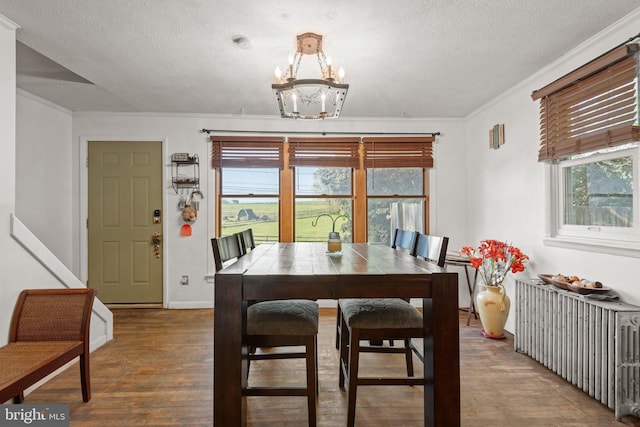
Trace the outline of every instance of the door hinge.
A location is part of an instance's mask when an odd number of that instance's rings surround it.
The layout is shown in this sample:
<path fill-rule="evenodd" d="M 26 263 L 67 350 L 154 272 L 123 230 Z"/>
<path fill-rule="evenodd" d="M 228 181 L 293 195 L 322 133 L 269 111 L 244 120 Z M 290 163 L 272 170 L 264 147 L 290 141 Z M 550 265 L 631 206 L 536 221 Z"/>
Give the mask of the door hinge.
<path fill-rule="evenodd" d="M 89 226 L 89 221 L 87 217 L 86 222 L 86 227 L 88 230 Z"/>
<path fill-rule="evenodd" d="M 89 165 L 89 160 L 87 155 L 86 160 L 86 165 L 84 166 L 88 167 Z"/>

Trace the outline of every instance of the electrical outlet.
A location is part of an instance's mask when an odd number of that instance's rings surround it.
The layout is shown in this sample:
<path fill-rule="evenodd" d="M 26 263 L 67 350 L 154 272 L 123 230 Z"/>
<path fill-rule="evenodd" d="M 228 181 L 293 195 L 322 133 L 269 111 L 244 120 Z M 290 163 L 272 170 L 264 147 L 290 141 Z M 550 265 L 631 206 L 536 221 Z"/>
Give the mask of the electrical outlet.
<path fill-rule="evenodd" d="M 181 285 L 188 285 L 189 283 L 189 276 L 187 275 L 183 275 L 181 278 L 181 282 L 180 280 Z"/>

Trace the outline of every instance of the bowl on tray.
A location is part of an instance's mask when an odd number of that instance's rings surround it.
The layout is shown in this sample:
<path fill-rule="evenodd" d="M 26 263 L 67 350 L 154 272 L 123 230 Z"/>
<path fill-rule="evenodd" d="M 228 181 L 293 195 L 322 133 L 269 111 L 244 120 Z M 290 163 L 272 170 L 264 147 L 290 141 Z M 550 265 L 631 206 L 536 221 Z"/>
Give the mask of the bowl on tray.
<path fill-rule="evenodd" d="M 578 280 L 571 282 L 567 280 L 563 280 L 558 278 L 559 275 L 545 274 L 538 274 L 538 277 L 544 282 L 565 290 L 585 295 L 590 294 L 610 292 L 611 288 L 600 285 L 600 287 L 594 287 L 600 282 L 586 282 Z M 590 283 L 594 284 L 594 286 L 584 286 L 585 283 L 589 284 Z"/>

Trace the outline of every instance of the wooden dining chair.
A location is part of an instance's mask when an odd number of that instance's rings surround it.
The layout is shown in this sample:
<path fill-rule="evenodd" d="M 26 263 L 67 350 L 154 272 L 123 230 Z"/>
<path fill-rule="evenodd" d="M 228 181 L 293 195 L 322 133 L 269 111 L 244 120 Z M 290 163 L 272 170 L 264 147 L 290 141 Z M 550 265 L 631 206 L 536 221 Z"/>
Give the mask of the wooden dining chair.
<path fill-rule="evenodd" d="M 415 255 L 416 243 L 417 238 L 419 233 L 415 231 L 411 231 L 400 229 L 395 229 L 393 238 L 390 246 L 394 249 L 404 249 L 408 250 L 411 255 Z"/>
<path fill-rule="evenodd" d="M 247 386 L 242 389 L 243 396 L 306 396 L 307 402 L 309 427 L 316 426 L 316 410 L 318 390 L 317 355 L 317 342 L 319 311 L 317 302 L 308 300 L 275 300 L 255 302 L 247 307 L 246 333 L 243 334 L 243 341 L 249 349 L 247 375 L 249 375 L 251 361 L 300 358 L 306 359 L 306 386 L 281 386 L 277 387 L 257 386 Z M 241 257 L 247 252 L 242 246 L 244 240 L 239 234 L 211 239 L 217 272 L 230 261 Z M 304 347 L 304 351 L 291 351 L 257 352 L 257 348 Z"/>
<path fill-rule="evenodd" d="M 445 267 L 446 261 L 446 254 L 448 246 L 448 242 L 449 238 L 444 236 L 436 236 L 419 233 L 415 245 L 414 255 L 434 263 L 440 267 Z"/>
<path fill-rule="evenodd" d="M 244 255 L 244 252 L 241 245 L 241 241 L 238 235 L 234 233 L 234 235 L 216 238 L 212 238 L 211 241 L 216 272 L 220 270 L 231 261 L 235 260 Z"/>
<path fill-rule="evenodd" d="M 241 244 L 241 248 L 245 254 L 254 249 L 256 246 L 252 229 L 248 227 L 248 229 L 242 231 L 238 233 L 240 240 Z"/>
<path fill-rule="evenodd" d="M 366 299 L 343 299 L 339 301 L 341 315 L 339 365 L 339 386 L 347 389 L 348 401 L 347 426 L 354 426 L 355 419 L 357 386 L 366 385 L 424 385 L 424 377 L 414 377 L 413 360 L 413 353 L 424 363 L 424 357 L 411 341 L 411 338 L 424 338 L 423 314 L 409 302 L 400 298 L 368 298 Z M 359 364 L 359 356 L 361 352 L 401 353 L 405 355 L 407 373 L 406 377 L 371 378 L 358 376 Z M 418 234 L 414 242 L 413 254 L 431 263 L 433 259 L 444 260 L 448 244 L 448 238 Z M 360 340 L 378 341 L 391 340 L 403 340 L 404 347 L 382 346 L 361 346 Z M 430 313 L 431 307 L 423 307 L 424 314 Z"/>

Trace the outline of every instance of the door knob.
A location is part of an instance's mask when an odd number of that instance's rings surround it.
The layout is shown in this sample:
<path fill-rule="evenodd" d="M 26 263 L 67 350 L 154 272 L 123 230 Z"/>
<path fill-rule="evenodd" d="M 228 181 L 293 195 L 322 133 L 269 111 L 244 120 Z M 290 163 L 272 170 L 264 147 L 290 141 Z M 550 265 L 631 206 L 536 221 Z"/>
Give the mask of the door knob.
<path fill-rule="evenodd" d="M 160 246 L 162 239 L 162 234 L 159 232 L 154 232 L 151 239 L 151 244 L 153 245 L 156 258 L 160 258 Z"/>

